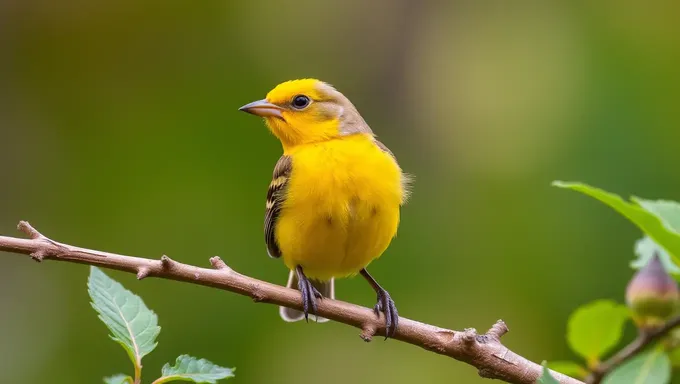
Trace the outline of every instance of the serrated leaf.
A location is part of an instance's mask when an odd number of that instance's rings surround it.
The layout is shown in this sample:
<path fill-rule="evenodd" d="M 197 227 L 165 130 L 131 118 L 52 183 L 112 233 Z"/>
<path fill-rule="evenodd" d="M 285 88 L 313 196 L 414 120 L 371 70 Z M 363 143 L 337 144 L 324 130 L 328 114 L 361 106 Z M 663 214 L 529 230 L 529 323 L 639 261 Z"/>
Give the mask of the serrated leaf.
<path fill-rule="evenodd" d="M 631 262 L 631 267 L 635 269 L 640 269 L 646 265 L 652 258 L 655 254 L 659 255 L 661 262 L 668 273 L 675 275 L 676 278 L 680 277 L 680 267 L 674 264 L 670 256 L 667 251 L 648 236 L 644 236 L 635 243 L 635 252 L 638 258 Z"/>
<path fill-rule="evenodd" d="M 103 378 L 105 384 L 133 384 L 133 379 L 130 377 L 126 375 L 122 374 L 119 374 L 108 377 Z"/>
<path fill-rule="evenodd" d="M 177 358 L 174 367 L 167 363 L 162 367 L 162 377 L 153 382 L 157 384 L 166 383 L 172 381 L 188 381 L 196 383 L 204 383 L 215 384 L 219 380 L 229 378 L 234 376 L 233 369 L 226 368 L 216 365 L 205 359 L 199 359 L 186 355 L 182 355 Z"/>
<path fill-rule="evenodd" d="M 642 353 L 630 359 L 615 369 L 604 378 L 603 384 L 666 384 L 670 382 L 671 374 L 671 365 L 668 356 L 660 349 L 654 349 Z"/>
<path fill-rule="evenodd" d="M 666 250 L 675 264 L 680 266 L 680 232 L 676 231 L 678 221 L 676 208 L 668 208 L 677 203 L 665 202 L 656 202 L 633 197 L 631 202 L 625 201 L 619 196 L 585 184 L 570 182 L 554 181 L 552 185 L 577 191 L 601 201 L 621 214 L 641 229 L 647 235 Z"/>
<path fill-rule="evenodd" d="M 160 331 L 156 314 L 147 308 L 142 299 L 126 289 L 119 283 L 109 277 L 97 267 L 91 267 L 90 275 L 88 281 L 88 289 L 92 302 L 92 306 L 98 313 L 100 318 L 111 331 L 111 338 L 123 346 L 136 368 L 141 367 L 141 359 L 155 348 L 157 344 L 155 340 Z"/>
<path fill-rule="evenodd" d="M 588 372 L 586 368 L 575 362 L 571 361 L 552 361 L 547 364 L 548 368 L 554 371 L 559 372 L 568 376 L 579 379 L 583 379 L 587 376 Z"/>
<path fill-rule="evenodd" d="M 571 348 L 578 354 L 585 358 L 589 365 L 596 364 L 601 356 L 618 344 L 622 335 L 624 324 L 629 315 L 629 311 L 625 306 L 609 300 L 598 300 L 582 306 L 572 313 L 568 321 L 567 340 Z"/>
<path fill-rule="evenodd" d="M 537 379 L 536 383 L 539 384 L 559 384 L 559 383 L 551 374 L 549 370 L 545 361 L 543 361 L 542 366 L 543 366 L 542 375 Z"/>

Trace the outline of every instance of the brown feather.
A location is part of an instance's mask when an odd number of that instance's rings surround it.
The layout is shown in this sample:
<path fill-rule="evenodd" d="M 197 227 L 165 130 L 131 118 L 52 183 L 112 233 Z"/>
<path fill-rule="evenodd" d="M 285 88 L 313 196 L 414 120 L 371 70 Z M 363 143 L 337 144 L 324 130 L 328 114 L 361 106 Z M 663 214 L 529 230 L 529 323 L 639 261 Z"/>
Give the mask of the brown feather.
<path fill-rule="evenodd" d="M 281 252 L 275 236 L 276 223 L 280 214 L 281 209 L 286 196 L 286 190 L 288 182 L 292 169 L 292 158 L 288 156 L 284 155 L 277 162 L 273 172 L 273 177 L 268 189 L 267 196 L 264 228 L 265 238 L 268 253 L 270 257 L 277 258 L 281 256 Z"/>

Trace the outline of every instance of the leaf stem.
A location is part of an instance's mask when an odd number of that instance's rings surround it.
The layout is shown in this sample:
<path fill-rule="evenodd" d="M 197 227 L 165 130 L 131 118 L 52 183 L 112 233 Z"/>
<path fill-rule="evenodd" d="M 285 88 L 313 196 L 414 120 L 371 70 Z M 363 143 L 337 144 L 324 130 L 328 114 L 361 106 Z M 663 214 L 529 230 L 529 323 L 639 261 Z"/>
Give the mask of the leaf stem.
<path fill-rule="evenodd" d="M 680 325 L 680 315 L 672 318 L 662 327 L 657 329 L 645 331 L 640 331 L 638 337 L 625 347 L 609 359 L 598 366 L 586 380 L 586 384 L 599 384 L 606 375 L 621 364 L 639 353 L 652 343 L 662 338 L 672 330 Z"/>
<path fill-rule="evenodd" d="M 135 376 L 134 380 L 134 384 L 141 384 L 141 368 L 142 370 L 141 362 L 138 360 L 134 365 L 134 372 L 135 370 L 134 376 Z"/>
<path fill-rule="evenodd" d="M 187 378 L 179 375 L 173 375 L 169 376 L 163 376 L 157 379 L 150 384 L 161 384 L 168 383 L 174 381 L 191 381 L 191 379 L 187 380 Z"/>
<path fill-rule="evenodd" d="M 174 381 L 192 381 L 192 379 L 188 378 L 191 376 L 174 375 L 170 375 L 172 376 L 163 376 L 157 379 L 150 384 L 163 384 L 168 383 Z"/>

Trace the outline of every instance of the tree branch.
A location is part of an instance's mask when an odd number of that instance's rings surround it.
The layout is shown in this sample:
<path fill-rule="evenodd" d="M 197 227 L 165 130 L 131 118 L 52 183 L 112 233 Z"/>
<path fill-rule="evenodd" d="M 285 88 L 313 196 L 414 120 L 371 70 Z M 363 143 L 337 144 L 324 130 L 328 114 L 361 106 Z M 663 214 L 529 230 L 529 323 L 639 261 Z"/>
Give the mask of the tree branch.
<path fill-rule="evenodd" d="M 643 350 L 648 346 L 668 334 L 671 330 L 680 325 L 680 315 L 672 318 L 662 327 L 646 331 L 641 329 L 637 338 L 606 361 L 597 366 L 587 378 L 585 383 L 592 384 L 599 384 L 607 374 L 617 367 Z"/>
<path fill-rule="evenodd" d="M 0 236 L 0 251 L 30 255 L 36 261 L 52 259 L 109 268 L 136 274 L 138 279 L 156 277 L 186 282 L 225 290 L 250 297 L 257 302 L 264 302 L 302 310 L 299 292 L 240 274 L 231 269 L 218 257 L 211 257 L 210 262 L 214 269 L 207 269 L 181 263 L 164 256 L 157 260 L 122 255 L 81 248 L 57 242 L 45 237 L 23 220 L 17 227 L 31 239 L 24 239 Z M 485 334 L 480 335 L 473 328 L 457 331 L 442 328 L 401 317 L 394 339 L 418 346 L 430 351 L 470 364 L 478 369 L 480 376 L 518 384 L 533 384 L 542 373 L 542 367 L 509 350 L 499 340 L 509 330 L 501 319 Z M 367 308 L 336 300 L 324 299 L 318 303 L 318 314 L 323 317 L 362 329 L 361 338 L 369 342 L 374 335 L 384 335 L 384 319 L 377 317 L 373 311 Z M 562 384 L 583 384 L 582 382 L 551 370 L 552 375 Z"/>

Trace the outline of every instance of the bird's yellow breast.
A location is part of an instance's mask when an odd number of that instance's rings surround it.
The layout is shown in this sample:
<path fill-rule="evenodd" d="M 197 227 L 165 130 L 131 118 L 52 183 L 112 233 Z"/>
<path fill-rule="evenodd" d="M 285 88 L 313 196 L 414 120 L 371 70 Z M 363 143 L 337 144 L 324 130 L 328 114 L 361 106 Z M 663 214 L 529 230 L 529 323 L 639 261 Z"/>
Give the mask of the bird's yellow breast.
<path fill-rule="evenodd" d="M 301 264 L 308 277 L 323 280 L 355 274 L 384 252 L 396 233 L 399 222 L 400 206 L 404 198 L 401 169 L 393 158 L 378 147 L 371 135 L 357 134 L 323 142 L 297 146 L 284 153 L 292 158 L 292 170 L 286 195 L 276 227 L 275 233 L 285 264 L 292 269 Z"/>

